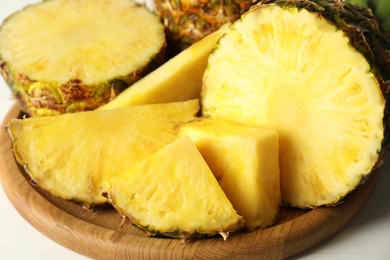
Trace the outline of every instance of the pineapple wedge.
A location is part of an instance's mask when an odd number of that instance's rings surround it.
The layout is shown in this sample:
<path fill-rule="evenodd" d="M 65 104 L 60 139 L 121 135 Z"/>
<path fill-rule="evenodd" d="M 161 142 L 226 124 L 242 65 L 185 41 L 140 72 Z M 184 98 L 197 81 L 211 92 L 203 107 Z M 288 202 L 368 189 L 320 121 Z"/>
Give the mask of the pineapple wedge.
<path fill-rule="evenodd" d="M 202 84 L 202 80 L 208 57 L 213 48 L 215 47 L 217 42 L 227 29 L 228 23 L 217 31 L 211 34 L 171 59 L 161 66 L 141 79 L 123 92 L 107 104 L 103 105 L 100 109 L 111 109 L 134 105 L 160 103 L 182 101 L 199 98 Z"/>
<path fill-rule="evenodd" d="M 158 17 L 145 7 L 131 0 L 50 0 L 27 6 L 23 9 L 11 15 L 0 27 L 0 72 L 27 113 L 33 116 L 53 115 L 94 109 L 108 102 L 119 92 L 136 81 L 163 61 L 165 45 L 166 47 L 164 28 Z"/>
<path fill-rule="evenodd" d="M 130 219 L 133 224 L 153 234 L 160 234 L 185 240 L 192 237 L 211 236 L 220 233 L 225 239 L 229 233 L 241 228 L 243 224 L 242 218 L 238 215 L 224 193 L 196 147 L 188 137 L 183 137 L 163 148 L 151 156 L 143 160 L 122 174 L 107 181 L 102 189 L 104 195 L 108 197 L 113 206 L 123 215 Z"/>
<path fill-rule="evenodd" d="M 380 28 L 371 15 L 362 9 L 339 0 L 326 1 L 322 0 L 307 1 L 267 0 L 253 8 L 232 25 L 208 60 L 201 97 L 203 115 L 218 118 L 253 126 L 261 126 L 277 130 L 280 138 L 280 154 L 281 182 L 283 201 L 287 204 L 304 208 L 336 204 L 347 194 L 358 186 L 380 162 L 389 143 L 388 136 L 388 111 L 385 107 L 388 96 L 390 73 L 390 56 L 384 54 L 390 48 L 390 38 L 375 28 Z M 366 38 L 362 30 L 371 30 L 373 38 Z"/>
<path fill-rule="evenodd" d="M 279 152 L 278 135 L 276 131 L 268 129 L 244 126 L 217 119 L 203 118 L 188 123 L 181 126 L 179 132 L 180 137 L 188 135 L 196 145 L 218 181 L 220 185 L 238 213 L 244 218 L 246 228 L 249 230 L 271 226 L 277 218 L 281 204 L 280 177 L 279 166 Z"/>
<path fill-rule="evenodd" d="M 17 160 L 31 177 L 32 181 L 55 195 L 68 200 L 76 201 L 88 207 L 93 205 L 105 203 L 106 199 L 102 196 L 99 188 L 104 181 L 126 170 L 136 163 L 177 139 L 177 128 L 180 123 L 193 120 L 199 109 L 198 99 L 184 102 L 129 107 L 121 109 L 105 111 L 91 111 L 47 117 L 40 117 L 24 119 L 11 119 L 8 126 L 9 133 L 12 138 L 14 154 Z"/>

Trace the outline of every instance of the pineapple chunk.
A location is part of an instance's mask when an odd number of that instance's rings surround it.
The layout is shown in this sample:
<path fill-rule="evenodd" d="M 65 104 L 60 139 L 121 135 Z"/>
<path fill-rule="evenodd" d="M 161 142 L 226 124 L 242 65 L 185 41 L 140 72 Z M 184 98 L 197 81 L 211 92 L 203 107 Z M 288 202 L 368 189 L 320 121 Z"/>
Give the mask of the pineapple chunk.
<path fill-rule="evenodd" d="M 219 47 L 210 55 L 201 96 L 202 110 L 205 116 L 220 118 L 253 126 L 261 126 L 278 130 L 280 141 L 281 184 L 283 200 L 286 204 L 306 208 L 336 204 L 347 194 L 360 184 L 376 165 L 384 136 L 384 114 L 385 102 L 376 73 L 370 72 L 370 65 L 361 53 L 354 49 L 348 37 L 320 15 L 290 6 L 291 1 L 281 1 L 288 7 L 271 4 L 258 5 L 231 26 L 219 43 Z M 326 13 L 338 18 L 338 9 L 330 9 L 337 14 Z M 312 6 L 312 1 L 303 1 L 302 5 Z"/>
<path fill-rule="evenodd" d="M 47 117 L 40 117 L 24 119 L 11 119 L 8 126 L 8 130 L 12 138 L 14 154 L 18 162 L 22 165 L 33 181 L 56 196 L 69 200 L 74 200 L 88 206 L 105 203 L 106 199 L 102 196 L 99 188 L 104 181 L 124 171 L 136 163 L 152 154 L 161 148 L 177 139 L 176 133 L 179 123 L 193 120 L 199 109 L 198 100 L 184 102 L 138 106 L 114 110 L 104 111 L 91 111 Z"/>
<path fill-rule="evenodd" d="M 182 125 L 179 131 L 179 136 L 188 135 L 196 145 L 199 150 L 217 179 L 220 185 L 238 213 L 244 217 L 246 228 L 250 230 L 271 226 L 275 221 L 278 215 L 281 203 L 280 179 L 279 164 L 279 156 L 278 152 L 279 148 L 277 132 L 269 129 L 250 127 L 232 123 L 222 120 L 205 118 Z"/>
<path fill-rule="evenodd" d="M 209 35 L 200 41 L 196 43 L 144 77 L 120 94 L 114 99 L 107 104 L 103 105 L 100 109 L 108 109 L 119 108 L 132 105 L 172 102 L 199 98 L 202 84 L 202 79 L 209 54 L 216 45 L 217 42 L 227 29 L 228 23 L 217 31 Z"/>
<path fill-rule="evenodd" d="M 152 69 L 162 61 L 164 50 L 166 46 L 164 28 L 158 17 L 145 7 L 131 0 L 50 0 L 27 6 L 6 19 L 0 28 L 0 71 L 27 113 L 33 116 L 50 115 L 87 110 L 91 110 L 109 101 L 114 95 L 114 91 L 119 91 L 133 83 Z"/>
<path fill-rule="evenodd" d="M 196 147 L 188 137 L 183 137 L 163 148 L 151 156 L 143 160 L 122 174 L 107 181 L 102 189 L 104 193 L 119 213 L 129 218 L 132 223 L 154 234 L 158 234 L 185 239 L 193 237 L 210 236 L 220 233 L 225 238 L 231 232 L 241 228 L 243 224 L 242 218 L 238 215 L 224 193 Z"/>

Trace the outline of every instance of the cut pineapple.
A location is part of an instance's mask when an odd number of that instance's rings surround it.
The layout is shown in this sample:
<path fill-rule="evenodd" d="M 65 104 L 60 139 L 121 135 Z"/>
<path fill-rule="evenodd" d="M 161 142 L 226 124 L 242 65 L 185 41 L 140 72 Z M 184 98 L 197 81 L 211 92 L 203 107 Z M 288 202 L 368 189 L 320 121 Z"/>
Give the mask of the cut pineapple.
<path fill-rule="evenodd" d="M 358 185 L 374 168 L 379 158 L 378 154 L 382 147 L 381 143 L 384 138 L 384 116 L 385 100 L 380 88 L 385 92 L 386 68 L 381 69 L 380 64 L 371 64 L 377 69 L 371 73 L 370 65 L 361 53 L 353 48 L 346 34 L 327 21 L 332 15 L 338 18 L 344 3 L 337 1 L 341 6 L 334 7 L 326 1 L 316 0 L 317 6 L 326 5 L 327 10 L 320 15 L 306 10 L 313 10 L 313 1 L 265 1 L 273 3 L 259 5 L 234 24 L 220 41 L 219 47 L 210 56 L 204 78 L 204 86 L 202 90 L 202 108 L 205 116 L 220 118 L 253 126 L 264 126 L 278 131 L 280 139 L 280 157 L 282 196 L 285 203 L 300 207 L 312 207 L 335 204 Z M 345 12 L 359 12 L 349 5 L 345 4 Z M 348 33 L 352 34 L 357 25 L 350 25 L 351 29 Z M 384 57 L 377 57 L 377 61 L 383 61 Z M 346 16 L 342 15 L 343 19 L 354 19 Z M 374 51 L 381 46 L 373 45 Z"/>
<path fill-rule="evenodd" d="M 218 181 L 228 198 L 232 203 L 237 212 L 244 217 L 246 228 L 250 230 L 271 226 L 276 220 L 281 204 L 281 200 L 278 143 L 278 136 L 277 132 L 269 129 L 249 127 L 216 119 L 208 119 L 206 118 L 187 123 L 181 126 L 179 132 L 179 136 L 188 135 L 196 145 Z"/>
<path fill-rule="evenodd" d="M 152 13 L 145 7 L 131 0 L 114 0 L 110 1 L 102 0 L 51 0 L 28 6 L 20 11 L 10 16 L 0 28 L 0 57 L 1 73 L 14 92 L 26 111 L 32 116 L 49 115 L 93 109 L 107 102 L 113 97 L 112 92 L 126 87 L 137 80 L 155 65 L 165 47 L 165 39 L 164 28 L 157 16 Z"/>
<path fill-rule="evenodd" d="M 123 174 L 109 180 L 103 187 L 103 193 L 108 197 L 115 208 L 123 215 L 128 217 L 132 223 L 154 234 L 158 234 L 185 239 L 193 237 L 210 236 L 220 233 L 225 238 L 231 232 L 241 228 L 243 223 L 241 218 L 235 211 L 196 147 L 188 137 L 184 137 L 168 145 L 128 170 Z"/>
<path fill-rule="evenodd" d="M 9 123 L 8 130 L 12 138 L 14 154 L 17 160 L 31 177 L 33 181 L 53 194 L 68 200 L 74 200 L 88 206 L 106 202 L 99 189 L 102 182 L 126 170 L 134 164 L 152 154 L 161 148 L 177 139 L 176 135 L 178 124 L 193 120 L 200 107 L 197 100 L 192 101 L 153 105 L 137 106 L 114 110 L 104 111 L 91 111 L 47 117 L 41 117 L 25 119 L 12 119 Z"/>
<path fill-rule="evenodd" d="M 107 109 L 119 108 L 132 105 L 173 102 L 199 98 L 202 84 L 202 79 L 209 54 L 216 45 L 217 42 L 227 29 L 228 23 L 217 31 L 206 37 L 179 54 L 140 80 L 124 91 L 113 100 L 100 108 Z"/>

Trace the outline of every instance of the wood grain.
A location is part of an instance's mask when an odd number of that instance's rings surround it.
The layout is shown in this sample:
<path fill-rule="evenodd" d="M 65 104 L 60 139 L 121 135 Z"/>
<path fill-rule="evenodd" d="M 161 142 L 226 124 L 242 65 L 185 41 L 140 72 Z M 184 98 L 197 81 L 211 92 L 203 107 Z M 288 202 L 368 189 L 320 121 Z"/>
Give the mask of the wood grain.
<path fill-rule="evenodd" d="M 239 232 L 231 234 L 226 242 L 220 236 L 206 239 L 192 240 L 184 244 L 180 240 L 165 238 L 151 238 L 146 236 L 144 232 L 129 224 L 124 224 L 118 214 L 110 207 L 97 209 L 93 211 L 87 210 L 76 204 L 55 197 L 38 187 L 31 185 L 28 177 L 14 159 L 11 146 L 11 140 L 5 129 L 8 119 L 20 116 L 20 110 L 16 106 L 10 110 L 1 127 L 0 138 L 0 177 L 5 191 L 11 202 L 20 214 L 37 229 L 48 237 L 70 249 L 87 256 L 97 259 L 224 259 L 238 258 L 243 259 L 280 259 L 292 256 L 314 246 L 333 235 L 344 227 L 359 211 L 366 202 L 374 189 L 379 175 L 379 171 L 372 174 L 365 183 L 347 196 L 343 203 L 333 208 L 324 207 L 311 210 L 303 210 L 288 208 L 282 211 L 280 221 L 273 227 L 249 233 Z"/>

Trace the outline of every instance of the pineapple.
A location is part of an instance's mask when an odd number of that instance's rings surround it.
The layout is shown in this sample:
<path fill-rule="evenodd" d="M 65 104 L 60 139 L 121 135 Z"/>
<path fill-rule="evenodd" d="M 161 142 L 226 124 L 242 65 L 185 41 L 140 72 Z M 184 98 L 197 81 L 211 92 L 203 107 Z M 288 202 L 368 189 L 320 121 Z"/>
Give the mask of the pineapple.
<path fill-rule="evenodd" d="M 51 0 L 28 6 L 10 16 L 0 27 L 0 72 L 27 113 L 32 116 L 55 115 L 70 112 L 92 110 L 106 103 L 124 88 L 130 85 L 155 66 L 162 60 L 166 43 L 165 38 L 164 27 L 157 16 L 151 12 L 144 6 L 130 0 L 114 0 L 110 1 L 100 0 Z"/>
<path fill-rule="evenodd" d="M 229 233 L 241 228 L 243 224 L 242 218 L 238 215 L 224 193 L 196 147 L 188 137 L 184 137 L 168 145 L 149 157 L 132 167 L 122 174 L 107 181 L 102 189 L 104 194 L 108 197 L 113 206 L 124 216 L 137 226 L 148 231 L 152 234 L 160 234 L 185 240 L 193 237 L 212 236 L 219 233 L 226 239 Z"/>
<path fill-rule="evenodd" d="M 202 0 L 188 1 L 190 0 L 180 0 L 176 1 L 172 0 L 153 0 L 153 8 L 156 13 L 160 17 L 166 28 L 168 42 L 174 50 L 174 53 L 184 49 L 203 38 L 207 35 L 215 31 L 221 26 L 227 22 L 236 20 L 239 16 L 250 8 L 250 6 L 259 0 L 231 0 L 227 1 L 221 0 L 216 1 Z"/>
<path fill-rule="evenodd" d="M 375 15 L 376 15 L 386 31 L 390 34 L 390 15 L 389 17 L 390 11 L 390 1 L 388 0 L 367 0 L 368 4 L 368 5 L 373 11 Z"/>
<path fill-rule="evenodd" d="M 282 197 L 285 204 L 303 208 L 310 208 L 325 205 L 335 205 L 369 176 L 370 172 L 380 164 L 389 144 L 388 111 L 390 70 L 390 56 L 385 54 L 390 51 L 390 38 L 379 27 L 371 14 L 364 9 L 338 0 L 291 1 L 283 0 L 266 0 L 257 5 L 235 22 L 221 39 L 217 48 L 209 57 L 201 94 L 202 112 L 205 117 L 219 118 L 252 126 L 261 126 L 276 130 L 279 134 L 280 142 L 280 164 Z"/>
<path fill-rule="evenodd" d="M 196 145 L 218 181 L 223 190 L 237 211 L 245 219 L 245 225 L 248 230 L 253 230 L 259 228 L 265 228 L 274 224 L 277 218 L 281 204 L 280 179 L 278 145 L 278 135 L 276 131 L 240 125 L 217 119 L 204 118 L 190 122 L 181 126 L 179 132 L 180 137 L 188 135 Z"/>
<path fill-rule="evenodd" d="M 367 8 L 371 8 L 374 14 L 375 14 L 385 30 L 389 33 L 390 33 L 390 15 L 389 17 L 390 11 L 390 1 L 386 0 L 346 0 L 349 2 L 360 5 Z"/>
<path fill-rule="evenodd" d="M 111 109 L 134 105 L 183 101 L 191 99 L 199 99 L 202 83 L 202 79 L 207 62 L 207 58 L 219 39 L 227 29 L 229 22 L 217 31 L 209 35 L 203 39 L 177 55 L 155 70 L 144 77 L 122 92 L 114 99 L 98 109 Z"/>
<path fill-rule="evenodd" d="M 37 117 L 25 119 L 11 119 L 8 125 L 8 130 L 13 142 L 13 149 L 16 159 L 31 177 L 32 181 L 55 195 L 64 199 L 78 202 L 88 207 L 105 203 L 106 199 L 101 195 L 100 186 L 105 180 L 122 173 L 136 163 L 152 154 L 178 138 L 176 134 L 178 126 L 181 122 L 186 122 L 194 119 L 199 109 L 199 103 L 197 99 L 192 101 L 129 107 L 120 109 L 103 111 L 98 110 L 44 117 Z"/>

